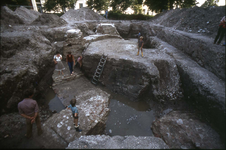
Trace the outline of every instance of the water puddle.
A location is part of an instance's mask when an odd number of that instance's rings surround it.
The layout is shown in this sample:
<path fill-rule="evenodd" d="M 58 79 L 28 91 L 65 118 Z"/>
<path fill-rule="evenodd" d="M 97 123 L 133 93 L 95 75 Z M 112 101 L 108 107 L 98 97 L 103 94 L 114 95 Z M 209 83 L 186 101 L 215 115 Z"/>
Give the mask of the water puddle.
<path fill-rule="evenodd" d="M 149 109 L 145 111 L 140 110 L 140 111 L 115 99 L 111 99 L 109 107 L 111 111 L 110 111 L 106 124 L 106 134 L 112 136 L 117 135 L 124 136 L 128 135 L 141 136 L 152 136 L 153 134 L 150 127 L 154 119 L 154 111 Z M 138 104 L 141 102 L 133 102 L 133 104 L 137 104 L 137 108 L 141 109 L 142 104 Z M 149 105 L 145 105 L 145 107 L 147 106 Z"/>
<path fill-rule="evenodd" d="M 123 136 L 129 135 L 140 136 L 153 136 L 152 130 L 151 129 L 151 125 L 155 118 L 153 109 L 152 111 L 148 104 L 144 101 L 131 101 L 128 97 L 123 95 L 117 94 L 99 85 L 98 87 L 112 95 L 111 96 L 109 107 L 111 111 L 110 111 L 106 124 L 105 134 L 112 136 L 118 135 Z"/>
<path fill-rule="evenodd" d="M 65 107 L 62 103 L 61 101 L 57 96 L 53 90 L 54 89 L 48 89 L 46 93 L 45 98 L 49 106 L 49 109 L 52 111 L 56 111 L 58 114 L 61 110 L 65 109 Z"/>

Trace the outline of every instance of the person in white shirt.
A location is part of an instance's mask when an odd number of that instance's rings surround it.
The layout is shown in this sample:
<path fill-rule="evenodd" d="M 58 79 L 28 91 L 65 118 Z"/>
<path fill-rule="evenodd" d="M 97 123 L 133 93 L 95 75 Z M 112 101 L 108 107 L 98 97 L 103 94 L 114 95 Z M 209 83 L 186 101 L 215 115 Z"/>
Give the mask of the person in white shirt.
<path fill-rule="evenodd" d="M 63 71 L 65 68 L 61 60 L 62 60 L 62 56 L 61 53 L 60 55 L 58 51 L 55 56 L 54 54 L 54 60 L 53 60 L 56 65 L 55 66 L 55 70 L 58 71 L 59 71 L 59 76 L 61 71 L 62 75 L 64 75 Z"/>

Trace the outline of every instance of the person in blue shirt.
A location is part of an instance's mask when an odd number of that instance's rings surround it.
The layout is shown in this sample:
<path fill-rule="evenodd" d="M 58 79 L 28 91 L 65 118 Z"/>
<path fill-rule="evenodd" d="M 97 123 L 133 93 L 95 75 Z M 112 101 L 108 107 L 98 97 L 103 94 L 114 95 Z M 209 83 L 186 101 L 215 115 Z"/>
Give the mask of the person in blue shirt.
<path fill-rule="evenodd" d="M 105 19 L 108 19 L 108 10 L 106 10 L 105 13 L 105 15 L 103 15 L 107 18 Z"/>
<path fill-rule="evenodd" d="M 81 132 L 82 130 L 79 129 L 78 120 L 78 110 L 76 106 L 75 107 L 76 101 L 76 99 L 71 99 L 70 104 L 67 108 L 67 109 L 71 109 L 73 118 L 74 118 L 74 126 L 77 132 Z"/>

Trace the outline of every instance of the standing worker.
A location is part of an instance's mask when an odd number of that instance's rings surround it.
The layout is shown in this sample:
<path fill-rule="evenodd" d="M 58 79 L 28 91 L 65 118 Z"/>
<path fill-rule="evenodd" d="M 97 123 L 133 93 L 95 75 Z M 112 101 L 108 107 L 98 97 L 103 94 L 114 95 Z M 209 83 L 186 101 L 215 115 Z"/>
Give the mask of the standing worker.
<path fill-rule="evenodd" d="M 218 29 L 218 32 L 216 38 L 215 37 L 214 44 L 216 44 L 216 42 L 217 42 L 217 45 L 219 45 L 221 42 L 225 34 L 225 25 L 226 25 L 226 19 L 225 19 L 225 16 L 221 19 L 220 24 Z M 219 37 L 221 38 L 218 40 Z M 217 42 L 217 40 L 219 41 Z"/>
<path fill-rule="evenodd" d="M 41 128 L 41 123 L 39 115 L 39 108 L 37 102 L 31 98 L 34 96 L 33 91 L 34 90 L 28 89 L 26 91 L 25 89 L 24 96 L 25 98 L 20 102 L 18 104 L 18 108 L 19 112 L 22 117 L 26 118 L 27 130 L 27 134 L 25 135 L 27 138 L 31 138 L 32 136 L 32 126 L 34 122 L 36 122 L 38 133 L 38 135 L 41 135 L 43 132 Z"/>
<path fill-rule="evenodd" d="M 137 57 L 139 54 L 139 50 L 141 50 L 142 58 L 143 56 L 143 50 L 142 49 L 144 44 L 143 39 L 142 35 L 141 37 L 140 35 L 140 39 L 138 43 L 138 50 Z"/>
<path fill-rule="evenodd" d="M 108 19 L 108 9 L 107 11 L 106 9 L 105 14 L 106 19 Z"/>
<path fill-rule="evenodd" d="M 73 55 L 71 55 L 71 52 L 68 52 L 68 54 L 66 58 L 66 61 L 68 64 L 71 76 L 74 72 L 73 71 L 73 68 L 75 64 L 75 60 Z"/>
<path fill-rule="evenodd" d="M 62 74 L 62 76 L 63 74 L 64 76 L 63 71 L 65 68 L 62 62 L 61 63 L 62 57 L 61 53 L 60 55 L 59 52 L 56 52 L 56 55 L 54 55 L 54 60 L 53 60 L 55 64 L 55 70 L 58 71 L 59 71 L 59 76 L 61 72 Z"/>

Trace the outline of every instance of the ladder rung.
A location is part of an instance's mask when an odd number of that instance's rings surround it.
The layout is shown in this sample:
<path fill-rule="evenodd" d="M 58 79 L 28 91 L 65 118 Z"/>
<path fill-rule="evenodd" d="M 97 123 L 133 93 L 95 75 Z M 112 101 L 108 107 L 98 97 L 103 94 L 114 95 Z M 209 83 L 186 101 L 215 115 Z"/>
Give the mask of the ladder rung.
<path fill-rule="evenodd" d="M 102 74 L 100 73 L 95 73 L 94 76 L 100 76 Z"/>
<path fill-rule="evenodd" d="M 102 67 L 104 65 L 102 64 L 98 64 L 98 67 Z"/>
<path fill-rule="evenodd" d="M 93 81 L 91 82 L 96 85 L 97 83 Z"/>
<path fill-rule="evenodd" d="M 102 66 L 98 65 L 97 68 L 98 69 L 102 69 Z"/>
<path fill-rule="evenodd" d="M 103 69 L 97 68 L 96 71 L 97 72 L 101 71 Z"/>
<path fill-rule="evenodd" d="M 104 64 L 100 64 L 100 62 L 97 67 L 102 67 L 103 65 Z"/>
<path fill-rule="evenodd" d="M 93 76 L 99 78 L 101 76 L 99 75 L 95 75 Z"/>
<path fill-rule="evenodd" d="M 95 79 L 93 76 L 93 80 L 98 81 L 98 79 Z"/>

